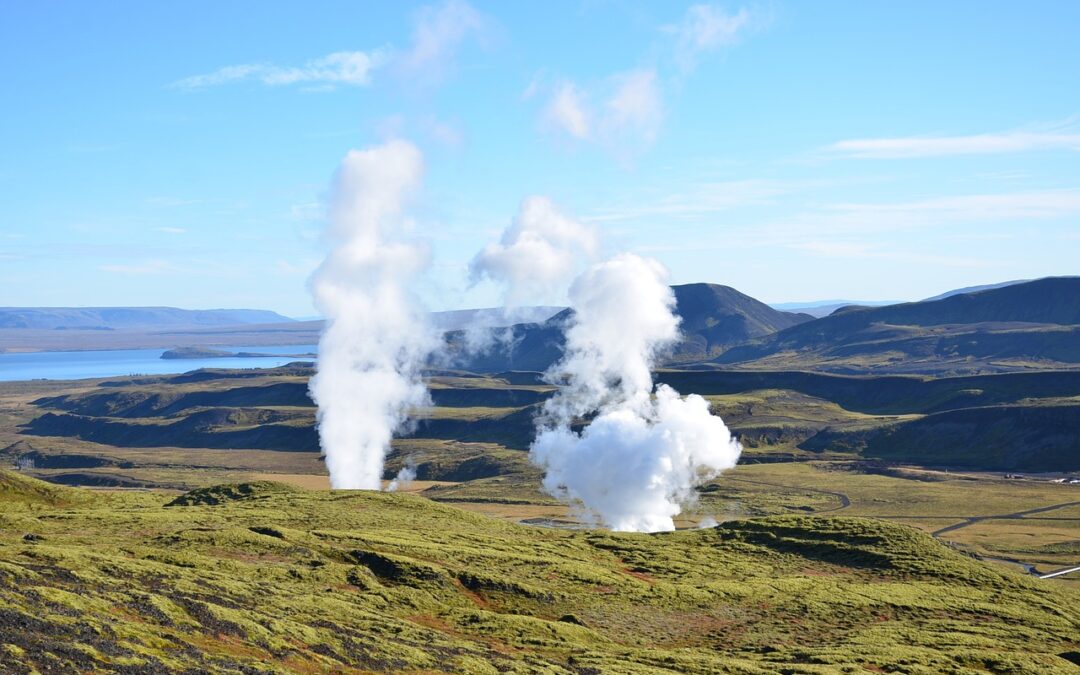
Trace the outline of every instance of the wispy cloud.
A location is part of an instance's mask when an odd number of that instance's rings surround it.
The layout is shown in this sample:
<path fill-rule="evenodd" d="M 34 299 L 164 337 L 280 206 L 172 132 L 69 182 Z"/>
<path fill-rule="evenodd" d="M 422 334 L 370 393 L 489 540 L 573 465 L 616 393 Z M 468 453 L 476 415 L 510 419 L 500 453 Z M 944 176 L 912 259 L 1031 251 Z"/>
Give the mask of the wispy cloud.
<path fill-rule="evenodd" d="M 278 275 L 286 277 L 309 277 L 315 270 L 321 261 L 317 258 L 307 257 L 295 262 L 284 260 L 278 260 L 275 266 L 275 270 Z"/>
<path fill-rule="evenodd" d="M 415 14 L 411 43 L 408 49 L 397 58 L 397 65 L 403 72 L 413 77 L 419 76 L 427 80 L 441 78 L 453 62 L 457 51 L 470 37 L 485 41 L 492 31 L 493 21 L 463 0 L 448 0 L 440 4 L 422 7 Z"/>
<path fill-rule="evenodd" d="M 646 66 L 615 73 L 586 85 L 568 78 L 558 79 L 553 83 L 544 69 L 536 74 L 521 95 L 521 101 L 540 100 L 542 127 L 574 142 L 593 142 L 623 159 L 653 145 L 661 130 L 665 113 L 665 91 L 679 88 L 680 71 L 684 74 L 692 70 L 704 53 L 736 45 L 749 30 L 766 24 L 769 18 L 763 13 L 742 8 L 732 13 L 715 4 L 696 4 L 689 8 L 677 23 L 659 27 L 661 31 L 673 38 L 674 46 L 666 43 L 661 58 L 649 58 Z M 672 57 L 677 67 L 672 71 Z"/>
<path fill-rule="evenodd" d="M 432 115 L 420 119 L 420 125 L 426 135 L 442 146 L 450 148 L 460 148 L 465 145 L 466 137 L 464 132 L 459 124 L 453 122 L 440 119 Z"/>
<path fill-rule="evenodd" d="M 312 201 L 291 205 L 289 212 L 289 218 L 294 221 L 303 222 L 317 221 L 325 217 L 326 209 L 326 205 L 319 201 Z"/>
<path fill-rule="evenodd" d="M 605 104 L 604 131 L 621 141 L 628 137 L 638 139 L 647 144 L 654 142 L 662 120 L 663 107 L 656 69 L 640 69 L 619 74 L 613 77 L 614 91 Z"/>
<path fill-rule="evenodd" d="M 544 114 L 546 120 L 553 129 L 560 131 L 576 139 L 585 140 L 591 136 L 591 114 L 587 109 L 584 94 L 574 82 L 565 81 L 556 86 L 545 108 Z"/>
<path fill-rule="evenodd" d="M 877 245 L 866 242 L 852 241 L 809 241 L 790 245 L 789 248 L 800 250 L 823 257 L 864 260 L 883 260 L 910 264 L 933 265 L 941 267 L 968 268 L 996 266 L 998 262 L 967 256 L 943 255 L 883 248 Z"/>
<path fill-rule="evenodd" d="M 170 274 L 177 273 L 181 271 L 176 265 L 167 261 L 159 259 L 154 259 L 132 264 L 112 264 L 100 265 L 98 269 L 102 271 L 117 274 L 138 276 L 151 275 Z"/>
<path fill-rule="evenodd" d="M 184 228 L 167 226 L 160 227 L 156 227 L 155 230 L 164 233 L 174 235 L 179 235 L 184 234 L 188 231 Z"/>
<path fill-rule="evenodd" d="M 720 6 L 713 4 L 697 4 L 688 8 L 681 21 L 677 25 L 663 27 L 665 31 L 675 36 L 675 61 L 684 72 L 694 68 L 702 54 L 722 48 L 736 45 L 747 31 L 756 25 L 763 23 L 764 17 L 758 14 L 752 14 L 747 8 L 741 8 L 736 12 L 730 13 Z"/>
<path fill-rule="evenodd" d="M 664 108 L 659 79 L 655 69 L 647 68 L 617 73 L 588 89 L 568 80 L 561 81 L 551 89 L 543 114 L 545 126 L 556 133 L 577 141 L 595 142 L 619 154 L 625 154 L 650 145 L 655 141 L 662 123 Z"/>
<path fill-rule="evenodd" d="M 921 231 L 920 238 L 947 232 L 952 238 L 972 233 L 963 229 L 977 227 L 981 237 L 994 233 L 985 229 L 997 225 L 1023 225 L 1036 220 L 1056 220 L 1063 222 L 1080 215 L 1080 189 L 949 196 L 904 202 L 876 203 L 834 203 L 815 206 L 792 216 L 769 222 L 759 223 L 750 228 L 734 228 L 724 234 L 723 241 L 729 245 L 742 244 L 758 247 L 782 246 L 800 248 L 823 255 L 861 255 L 864 251 L 858 247 L 868 236 L 906 242 L 915 231 Z"/>
<path fill-rule="evenodd" d="M 885 223 L 931 223 L 945 221 L 998 220 L 1048 218 L 1062 217 L 1080 213 L 1080 189 L 1062 189 L 1015 192 L 1011 193 L 959 195 L 907 202 L 891 203 L 842 203 L 833 205 L 830 210 L 839 218 L 855 221 L 875 220 Z"/>
<path fill-rule="evenodd" d="M 371 83 L 371 73 L 386 61 L 385 52 L 339 51 L 311 60 L 300 66 L 282 66 L 271 64 L 244 64 L 227 66 L 209 73 L 186 77 L 171 84 L 173 88 L 192 90 L 247 81 L 255 81 L 268 86 L 280 86 L 297 84 L 366 86 Z"/>
<path fill-rule="evenodd" d="M 873 203 L 808 203 L 803 210 L 773 220 L 725 218 L 721 226 L 714 214 L 756 204 L 766 205 L 795 199 L 794 194 L 814 187 L 816 183 L 783 182 L 752 180 L 705 185 L 657 200 L 647 199 L 594 212 L 582 219 L 589 222 L 612 222 L 642 220 L 665 223 L 665 230 L 671 232 L 683 222 L 694 228 L 695 236 L 691 239 L 648 243 L 649 250 L 682 251 L 789 248 L 829 257 L 871 257 L 896 261 L 909 242 L 945 239 L 942 251 L 956 250 L 965 246 L 957 238 L 1024 236 L 1036 220 L 1054 221 L 1064 227 L 1080 214 L 1080 189 L 1032 191 L 997 194 L 958 195 L 903 202 Z M 942 256 L 941 261 L 958 266 L 977 266 L 991 263 L 973 258 Z M 934 255 L 910 252 L 901 254 L 912 262 L 932 263 Z M 715 223 L 716 227 L 702 228 L 704 222 Z M 885 249 L 885 241 L 896 245 Z"/>
<path fill-rule="evenodd" d="M 1074 133 L 1013 131 L 1007 132 L 956 136 L 918 136 L 856 139 L 840 141 L 825 148 L 827 153 L 854 159 L 903 159 L 967 155 L 996 154 L 1043 150 L 1063 150 L 1080 151 L 1080 134 Z"/>
<path fill-rule="evenodd" d="M 334 90 L 342 86 L 369 86 L 376 71 L 388 68 L 409 82 L 440 80 L 454 62 L 455 55 L 462 45 L 472 38 L 486 41 L 495 23 L 464 0 L 447 0 L 441 3 L 422 7 L 415 13 L 410 44 L 407 49 L 402 50 L 387 46 L 371 50 L 338 51 L 309 60 L 300 65 L 283 65 L 267 62 L 235 64 L 222 67 L 210 72 L 181 78 L 170 84 L 171 88 L 189 91 L 245 82 L 253 82 L 268 86 L 302 85 L 304 91 L 320 92 Z"/>

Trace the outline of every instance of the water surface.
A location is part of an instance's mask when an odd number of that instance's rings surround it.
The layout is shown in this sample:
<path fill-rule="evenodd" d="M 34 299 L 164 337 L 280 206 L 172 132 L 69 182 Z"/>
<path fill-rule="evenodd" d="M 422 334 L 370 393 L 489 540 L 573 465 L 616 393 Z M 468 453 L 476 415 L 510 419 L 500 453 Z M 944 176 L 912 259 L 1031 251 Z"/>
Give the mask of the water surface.
<path fill-rule="evenodd" d="M 161 359 L 164 349 L 148 349 L 15 353 L 0 354 L 0 381 L 13 381 L 37 379 L 70 380 L 74 379 L 181 373 L 201 368 L 260 368 L 275 367 L 295 361 L 314 359 L 309 356 L 296 356 L 316 353 L 318 345 L 289 345 L 285 346 L 244 346 L 214 347 L 223 351 L 267 354 L 267 357 L 236 357 L 177 359 Z"/>

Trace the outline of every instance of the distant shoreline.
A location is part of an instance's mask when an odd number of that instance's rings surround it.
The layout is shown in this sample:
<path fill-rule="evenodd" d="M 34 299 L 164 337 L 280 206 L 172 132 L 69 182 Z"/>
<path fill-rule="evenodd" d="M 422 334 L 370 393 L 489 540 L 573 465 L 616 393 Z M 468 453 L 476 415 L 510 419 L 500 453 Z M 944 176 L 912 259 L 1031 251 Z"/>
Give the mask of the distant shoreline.
<path fill-rule="evenodd" d="M 192 360 L 214 358 L 279 358 L 283 357 L 292 358 L 314 358 L 318 355 L 312 353 L 280 354 L 275 354 L 243 351 L 239 352 L 234 352 L 204 347 L 182 347 L 164 351 L 159 358 L 167 360 Z"/>

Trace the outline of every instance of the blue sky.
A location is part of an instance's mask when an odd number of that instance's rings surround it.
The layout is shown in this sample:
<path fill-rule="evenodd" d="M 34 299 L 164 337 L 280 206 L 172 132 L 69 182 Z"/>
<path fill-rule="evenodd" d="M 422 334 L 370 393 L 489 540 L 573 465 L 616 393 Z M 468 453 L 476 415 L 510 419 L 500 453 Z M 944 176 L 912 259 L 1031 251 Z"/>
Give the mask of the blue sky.
<path fill-rule="evenodd" d="M 420 146 L 427 162 L 423 189 L 412 209 L 417 235 L 431 242 L 434 263 L 421 291 L 433 309 L 496 304 L 499 291 L 486 283 L 469 288 L 466 269 L 471 257 L 509 223 L 525 196 L 545 195 L 578 219 L 603 227 L 605 252 L 628 250 L 656 257 L 671 269 L 673 282 L 725 283 L 768 302 L 826 299 L 917 299 L 959 286 L 1077 272 L 1080 229 L 1080 2 L 780 2 L 696 4 L 593 1 L 542 3 L 7 2 L 0 6 L 0 277 L 0 305 L 154 305 L 269 308 L 293 315 L 313 314 L 305 280 L 326 250 L 319 233 L 333 169 L 348 150 L 403 136 Z"/>

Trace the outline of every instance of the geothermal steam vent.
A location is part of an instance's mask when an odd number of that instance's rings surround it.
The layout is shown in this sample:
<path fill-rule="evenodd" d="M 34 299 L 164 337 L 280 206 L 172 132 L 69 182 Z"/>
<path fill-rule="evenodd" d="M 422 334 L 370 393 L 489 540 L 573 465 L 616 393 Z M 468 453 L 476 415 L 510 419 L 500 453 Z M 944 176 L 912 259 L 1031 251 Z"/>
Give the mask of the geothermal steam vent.
<path fill-rule="evenodd" d="M 544 489 L 576 506 L 591 521 L 616 530 L 657 531 L 674 529 L 673 519 L 694 497 L 694 488 L 736 464 L 741 449 L 720 418 L 710 414 L 708 403 L 698 395 L 681 396 L 667 385 L 653 386 L 651 370 L 660 354 L 677 340 L 679 320 L 665 268 L 655 261 L 624 253 L 589 267 L 570 284 L 569 297 L 573 312 L 565 327 L 565 355 L 546 372 L 546 379 L 559 387 L 537 417 L 537 432 L 530 451 L 531 460 L 545 471 Z M 393 435 L 407 425 L 409 411 L 430 401 L 420 371 L 441 343 L 408 287 L 429 264 L 426 249 L 400 237 L 407 228 L 402 205 L 421 180 L 421 152 L 405 141 L 393 141 L 369 150 L 349 152 L 337 172 L 327 235 L 334 247 L 310 281 L 316 304 L 328 321 L 320 341 L 318 371 L 309 388 L 318 406 L 318 429 L 333 488 L 379 489 L 385 459 Z M 512 305 L 518 303 L 531 280 L 548 289 L 573 270 L 575 260 L 596 253 L 597 234 L 561 213 L 549 200 L 532 197 L 499 244 L 486 247 L 474 260 L 473 273 L 506 284 Z M 580 420 L 590 420 L 579 432 L 571 426 Z"/>
<path fill-rule="evenodd" d="M 328 322 L 319 344 L 318 372 L 311 380 L 310 391 L 318 407 L 317 420 L 321 446 L 334 488 L 379 489 L 384 462 L 393 435 L 405 425 L 411 408 L 426 404 L 429 398 L 420 374 L 423 365 L 439 343 L 424 313 L 409 291 L 409 283 L 429 264 L 425 248 L 394 237 L 407 228 L 402 211 L 404 199 L 418 186 L 423 169 L 420 150 L 405 141 L 393 141 L 373 149 L 350 152 L 338 168 L 327 235 L 334 247 L 312 278 L 311 285 L 316 305 Z"/>
<path fill-rule="evenodd" d="M 545 470 L 544 488 L 556 497 L 580 503 L 586 516 L 614 530 L 657 531 L 674 529 L 673 517 L 694 497 L 693 488 L 735 465 L 742 450 L 720 418 L 710 414 L 708 403 L 698 395 L 683 397 L 665 384 L 654 388 L 650 371 L 659 352 L 677 340 L 679 319 L 674 313 L 675 300 L 661 264 L 626 253 L 592 266 L 571 285 L 570 298 L 574 313 L 566 332 L 566 355 L 547 372 L 548 380 L 561 385 L 556 395 L 546 403 L 531 450 L 532 461 Z M 573 420 L 595 415 L 579 434 L 570 428 Z"/>

